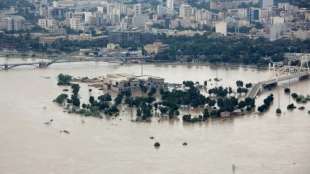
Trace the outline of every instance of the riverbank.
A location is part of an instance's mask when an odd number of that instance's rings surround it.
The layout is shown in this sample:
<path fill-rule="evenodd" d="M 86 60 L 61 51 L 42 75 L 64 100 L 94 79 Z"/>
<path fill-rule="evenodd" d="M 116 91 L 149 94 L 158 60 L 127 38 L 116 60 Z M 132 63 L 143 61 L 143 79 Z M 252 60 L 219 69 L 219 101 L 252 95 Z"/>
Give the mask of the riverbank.
<path fill-rule="evenodd" d="M 119 63 L 131 65 L 141 64 L 148 65 L 154 64 L 155 65 L 177 65 L 198 66 L 208 66 L 216 68 L 218 67 L 229 68 L 244 68 L 251 69 L 266 70 L 268 69 L 268 65 L 263 66 L 249 65 L 242 64 L 224 63 L 219 63 L 199 62 L 195 61 L 191 62 L 177 61 L 163 61 L 157 60 L 159 61 L 150 60 L 146 60 L 146 61 L 134 63 L 135 62 L 125 62 L 119 61 Z M 14 53 L 10 52 L 2 52 L 4 51 L 0 52 L 0 57 L 2 57 L 8 59 L 12 58 L 15 59 L 22 58 L 26 59 L 29 58 L 34 59 L 38 59 L 55 60 L 56 57 L 57 59 L 57 55 L 53 55 L 53 54 L 50 55 L 41 53 L 31 52 L 18 52 Z M 87 59 L 86 56 L 73 56 L 68 54 L 63 54 L 65 55 L 61 55 L 61 56 L 66 58 L 64 60 L 68 59 L 69 60 L 75 59 L 77 58 L 81 59 L 83 57 Z M 87 57 L 90 58 L 95 59 L 98 61 L 105 61 L 103 57 Z M 71 58 L 66 57 L 71 56 Z M 115 59 L 118 60 L 120 59 Z"/>

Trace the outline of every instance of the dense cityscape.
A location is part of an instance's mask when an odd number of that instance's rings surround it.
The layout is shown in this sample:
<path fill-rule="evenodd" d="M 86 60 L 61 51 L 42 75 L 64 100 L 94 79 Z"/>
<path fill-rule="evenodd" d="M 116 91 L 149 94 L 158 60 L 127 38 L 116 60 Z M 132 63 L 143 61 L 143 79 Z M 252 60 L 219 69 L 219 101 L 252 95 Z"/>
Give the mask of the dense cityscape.
<path fill-rule="evenodd" d="M 269 174 L 310 174 L 310 136 L 310 0 L 0 0 L 0 169 L 0 173 L 29 174 L 51 173 L 55 174 L 106 173 L 116 174 L 121 173 L 179 174 L 196 173 Z"/>
<path fill-rule="evenodd" d="M 66 53 L 77 53 L 101 57 L 129 57 L 140 58 L 147 57 L 154 61 L 181 61 L 189 62 L 193 61 L 256 64 L 264 64 L 274 61 L 282 61 L 285 53 L 295 52 L 300 53 L 309 53 L 309 26 L 310 21 L 309 2 L 299 2 L 264 0 L 208 1 L 204 0 L 198 1 L 173 0 L 162 1 L 158 0 L 146 1 L 73 1 L 66 0 L 62 1 L 37 1 L 17 0 L 15 5 L 9 0 L 3 0 L 1 5 L 0 18 L 0 42 L 2 51 L 15 50 L 23 52 Z M 232 55 L 239 55 L 232 59 Z"/>

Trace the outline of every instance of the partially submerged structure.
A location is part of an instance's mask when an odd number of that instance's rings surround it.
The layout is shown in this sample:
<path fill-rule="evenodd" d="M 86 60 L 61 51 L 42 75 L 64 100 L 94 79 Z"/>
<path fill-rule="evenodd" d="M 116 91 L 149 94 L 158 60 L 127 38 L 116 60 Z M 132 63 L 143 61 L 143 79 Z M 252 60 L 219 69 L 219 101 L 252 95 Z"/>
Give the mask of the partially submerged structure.
<path fill-rule="evenodd" d="M 103 89 L 110 90 L 117 92 L 125 91 L 130 90 L 132 91 L 140 89 L 142 85 L 148 89 L 153 88 L 159 88 L 164 87 L 165 82 L 163 78 L 148 75 L 138 76 L 127 74 L 107 74 L 103 79 Z"/>

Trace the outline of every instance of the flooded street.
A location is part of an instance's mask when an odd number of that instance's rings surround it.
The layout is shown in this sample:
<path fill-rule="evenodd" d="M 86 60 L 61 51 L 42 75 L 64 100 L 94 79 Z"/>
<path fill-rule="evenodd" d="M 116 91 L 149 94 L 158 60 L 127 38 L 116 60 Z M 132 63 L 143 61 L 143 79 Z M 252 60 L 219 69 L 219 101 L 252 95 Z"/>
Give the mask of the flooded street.
<path fill-rule="evenodd" d="M 94 77 L 111 73 L 126 73 L 140 75 L 142 66 L 138 65 L 123 65 L 91 62 L 87 63 L 56 64 L 46 69 L 36 69 L 32 67 L 20 67 L 7 71 L 0 71 L 0 174 L 82 174 L 86 173 L 95 174 L 122 174 L 126 173 L 149 174 L 233 174 L 232 165 L 236 165 L 235 174 L 310 174 L 310 115 L 306 113 L 310 108 L 309 102 L 305 111 L 296 110 L 292 112 L 285 111 L 289 100 L 283 90 L 286 85 L 282 84 L 279 88 L 279 97 L 277 91 L 273 91 L 276 100 L 267 114 L 260 115 L 254 114 L 227 120 L 215 120 L 199 124 L 184 124 L 180 121 L 167 121 L 147 123 L 135 123 L 130 121 L 130 115 L 122 114 L 115 120 L 88 118 L 81 118 L 80 116 L 64 113 L 62 109 L 51 101 L 63 90 L 57 86 L 57 74 L 63 73 L 75 76 L 83 76 Z M 143 65 L 143 74 L 162 77 L 169 82 L 180 83 L 185 80 L 202 81 L 217 77 L 223 80 L 217 84 L 234 85 L 236 80 L 242 80 L 246 82 L 256 82 L 271 78 L 274 73 L 267 71 L 259 71 L 254 69 L 201 66 L 175 65 Z M 310 80 L 291 85 L 292 92 L 302 94 L 310 94 Z M 275 111 L 278 105 L 278 98 L 280 98 L 280 105 L 284 113 L 280 116 L 276 116 Z M 270 93 L 266 92 L 257 101 L 257 105 L 261 104 L 263 99 Z M 155 141 L 161 142 L 161 147 L 157 150 L 153 146 Z M 43 123 L 51 119 L 55 121 L 48 126 Z M 71 131 L 68 135 L 59 132 L 64 129 Z M 31 60 L 11 60 L 7 62 L 23 62 Z M 87 87 L 80 92 L 88 93 Z M 188 146 L 182 146 L 182 142 L 187 142 Z M 0 63 L 5 63 L 5 59 L 1 58 Z M 151 140 L 149 136 L 154 136 L 156 140 Z"/>

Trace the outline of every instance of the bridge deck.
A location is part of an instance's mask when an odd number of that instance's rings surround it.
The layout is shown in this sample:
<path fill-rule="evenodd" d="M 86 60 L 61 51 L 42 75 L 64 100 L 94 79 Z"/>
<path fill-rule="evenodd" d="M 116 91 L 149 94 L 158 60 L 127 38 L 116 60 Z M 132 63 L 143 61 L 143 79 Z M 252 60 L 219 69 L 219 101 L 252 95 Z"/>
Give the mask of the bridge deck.
<path fill-rule="evenodd" d="M 263 86 L 269 84 L 275 83 L 275 82 L 279 83 L 277 82 L 287 81 L 287 80 L 299 78 L 303 76 L 310 75 L 310 72 L 303 72 L 301 73 L 293 74 L 285 76 L 280 76 L 280 77 L 268 80 L 256 83 L 250 90 L 247 94 L 246 97 L 255 98 L 258 94 L 262 87 Z"/>

